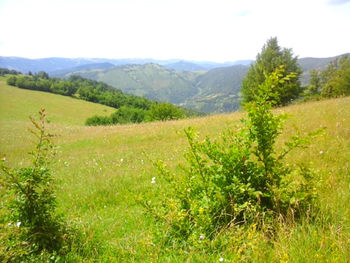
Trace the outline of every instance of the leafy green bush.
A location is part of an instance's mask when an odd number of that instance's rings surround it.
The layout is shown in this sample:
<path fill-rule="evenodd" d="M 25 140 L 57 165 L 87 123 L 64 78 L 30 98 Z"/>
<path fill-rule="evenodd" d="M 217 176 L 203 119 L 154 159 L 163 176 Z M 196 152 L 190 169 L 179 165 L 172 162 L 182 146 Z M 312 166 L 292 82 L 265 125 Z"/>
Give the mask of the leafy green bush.
<path fill-rule="evenodd" d="M 124 106 L 120 108 L 110 116 L 112 124 L 118 124 L 135 123 L 139 123 L 144 121 L 146 115 L 146 111 L 145 110 L 131 107 Z"/>
<path fill-rule="evenodd" d="M 108 116 L 101 116 L 95 115 L 89 118 L 85 121 L 85 125 L 90 126 L 108 125 L 111 125 L 112 123 L 111 118 Z"/>
<path fill-rule="evenodd" d="M 303 138 L 299 135 L 293 136 L 284 146 L 281 152 L 276 152 L 275 146 L 276 140 L 282 129 L 282 123 L 286 116 L 274 116 L 271 109 L 274 102 L 271 98 L 275 96 L 274 90 L 281 82 L 285 82 L 293 78 L 293 73 L 283 77 L 283 68 L 279 68 L 266 78 L 265 82 L 258 87 L 255 99 L 248 106 L 248 120 L 242 120 L 242 124 L 233 131 L 229 131 L 222 136 L 220 141 L 212 141 L 208 138 L 203 141 L 199 141 L 196 134 L 192 128 L 187 128 L 185 132 L 189 145 L 189 151 L 185 156 L 188 165 L 184 170 L 184 174 L 172 174 L 161 161 L 156 164 L 161 176 L 167 181 L 166 191 L 161 193 L 162 197 L 156 206 L 147 201 L 142 203 L 157 222 L 157 232 L 166 245 L 199 246 L 206 240 L 213 240 L 228 228 L 245 223 L 254 223 L 261 226 L 280 216 L 296 218 L 301 216 L 311 208 L 316 203 L 317 195 L 315 191 L 312 171 L 304 166 L 294 167 L 289 166 L 283 162 L 284 157 L 293 149 L 299 147 L 306 147 L 314 133 Z"/>
<path fill-rule="evenodd" d="M 40 110 L 40 123 L 31 118 L 31 120 L 36 129 L 31 131 L 34 134 L 38 141 L 35 149 L 30 153 L 32 157 L 32 165 L 24 168 L 10 168 L 5 165 L 3 159 L 0 166 L 1 178 L 2 202 L 6 204 L 4 215 L 3 214 L 1 233 L 0 237 L 3 244 L 0 249 L 7 251 L 2 260 L 6 261 L 6 255 L 12 255 L 12 260 L 23 261 L 23 257 L 35 254 L 55 254 L 61 252 L 67 244 L 66 242 L 68 237 L 63 219 L 55 213 L 56 203 L 54 184 L 53 178 L 48 167 L 53 154 L 53 145 L 51 139 L 52 135 L 46 132 L 45 127 L 45 110 Z"/>
<path fill-rule="evenodd" d="M 8 85 L 15 86 L 16 84 L 16 80 L 17 80 L 15 76 L 10 76 L 9 78 L 8 76 L 7 83 Z"/>
<path fill-rule="evenodd" d="M 173 105 L 174 104 L 166 103 L 160 103 L 153 105 L 150 109 L 148 113 L 148 119 L 152 121 L 159 121 L 174 120 L 184 118 L 185 115 L 182 109 Z"/>
<path fill-rule="evenodd" d="M 110 125 L 117 124 L 138 123 L 152 121 L 159 121 L 174 120 L 183 118 L 186 116 L 195 116 L 199 114 L 189 110 L 185 113 L 183 109 L 180 108 L 169 103 L 156 103 L 148 110 L 126 106 L 122 106 L 115 112 L 109 116 L 100 116 L 96 115 L 87 119 L 85 125 L 89 126 Z"/>

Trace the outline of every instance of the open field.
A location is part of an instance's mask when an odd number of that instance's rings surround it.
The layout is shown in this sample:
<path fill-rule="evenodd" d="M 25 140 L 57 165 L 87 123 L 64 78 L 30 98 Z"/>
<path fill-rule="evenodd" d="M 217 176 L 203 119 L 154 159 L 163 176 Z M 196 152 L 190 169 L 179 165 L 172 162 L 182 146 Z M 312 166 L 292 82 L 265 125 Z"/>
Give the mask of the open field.
<path fill-rule="evenodd" d="M 149 230 L 152 226 L 151 221 L 137 202 L 136 197 L 143 193 L 151 192 L 151 178 L 157 175 L 149 160 L 163 159 L 173 171 L 181 172 L 177 165 L 184 162 L 183 154 L 188 147 L 182 131 L 189 126 L 195 127 L 202 137 L 209 136 L 214 138 L 227 129 L 235 126 L 244 113 L 218 115 L 186 120 L 129 125 L 119 125 L 107 127 L 83 127 L 85 119 L 95 114 L 109 114 L 115 110 L 111 108 L 57 95 L 9 87 L 0 78 L 0 153 L 5 154 L 9 164 L 13 166 L 24 165 L 28 159 L 26 154 L 32 147 L 32 137 L 25 129 L 30 126 L 29 115 L 33 115 L 42 107 L 46 108 L 49 121 L 48 129 L 51 133 L 56 134 L 55 143 L 58 147 L 58 154 L 52 170 L 58 181 L 58 192 L 59 210 L 65 213 L 68 220 L 77 223 L 87 236 L 86 244 L 82 244 L 82 256 L 70 255 L 71 261 L 102 262 L 217 262 L 221 256 L 228 262 L 234 257 L 235 248 L 206 255 L 197 250 L 183 255 L 175 251 L 160 251 L 152 242 Z M 291 164 L 303 162 L 308 163 L 316 170 L 319 177 L 322 208 L 319 216 L 315 222 L 306 222 L 291 226 L 282 226 L 272 242 L 257 238 L 252 244 L 246 244 L 251 250 L 241 258 L 247 262 L 349 262 L 350 256 L 350 98 L 314 102 L 276 109 L 276 113 L 283 112 L 289 114 L 281 141 L 294 133 L 295 126 L 304 134 L 322 127 L 327 127 L 325 134 L 316 138 L 309 149 L 293 151 L 287 161 Z"/>

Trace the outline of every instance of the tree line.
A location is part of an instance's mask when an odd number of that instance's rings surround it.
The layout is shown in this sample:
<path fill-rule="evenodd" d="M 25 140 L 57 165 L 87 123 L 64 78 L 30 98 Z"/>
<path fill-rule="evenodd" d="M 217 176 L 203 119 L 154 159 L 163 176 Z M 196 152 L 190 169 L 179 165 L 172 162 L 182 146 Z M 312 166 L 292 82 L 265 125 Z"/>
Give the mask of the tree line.
<path fill-rule="evenodd" d="M 306 98 L 319 98 L 323 97 L 328 98 L 346 96 L 350 95 L 350 55 L 344 55 L 331 62 L 326 69 L 322 71 L 312 70 L 310 73 L 310 83 L 304 93 Z"/>
<path fill-rule="evenodd" d="M 0 76 L 3 76 L 8 74 L 13 75 L 18 75 L 22 73 L 20 72 L 15 70 L 11 70 L 6 68 L 0 68 Z"/>
<path fill-rule="evenodd" d="M 177 119 L 199 115 L 194 111 L 183 109 L 172 104 L 168 103 L 162 103 L 147 99 L 143 97 L 128 94 L 124 94 L 122 91 L 117 89 L 102 82 L 96 81 L 73 75 L 68 79 L 52 78 L 45 72 L 41 71 L 36 74 L 20 75 L 9 72 L 5 74 L 12 74 L 7 79 L 7 84 L 18 88 L 42 91 L 68 96 L 112 107 L 118 110 L 110 116 L 94 116 L 86 120 L 86 125 L 106 125 L 132 123 L 138 123 L 147 121 L 168 120 Z"/>
<path fill-rule="evenodd" d="M 255 62 L 251 66 L 242 82 L 243 105 L 253 101 L 256 96 L 258 91 L 257 87 L 265 82 L 267 76 L 282 66 L 284 70 L 280 77 L 285 77 L 292 74 L 293 78 L 286 81 L 282 78 L 276 85 L 270 99 L 274 101 L 275 106 L 284 106 L 296 100 L 301 101 L 346 96 L 350 95 L 350 57 L 347 55 L 342 56 L 329 64 L 327 68 L 323 71 L 312 70 L 310 73 L 310 84 L 304 87 L 301 84 L 299 79 L 302 73 L 302 69 L 297 61 L 297 57 L 293 55 L 292 49 L 283 48 L 278 45 L 277 37 L 269 39 L 257 56 Z"/>

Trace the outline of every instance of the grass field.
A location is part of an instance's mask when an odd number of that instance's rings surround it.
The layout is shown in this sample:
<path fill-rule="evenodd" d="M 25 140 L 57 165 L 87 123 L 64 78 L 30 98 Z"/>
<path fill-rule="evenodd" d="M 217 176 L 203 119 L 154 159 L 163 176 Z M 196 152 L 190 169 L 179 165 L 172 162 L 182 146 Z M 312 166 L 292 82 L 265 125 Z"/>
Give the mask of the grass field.
<path fill-rule="evenodd" d="M 89 127 L 83 126 L 85 119 L 95 114 L 110 114 L 114 109 L 103 106 L 52 94 L 25 90 L 7 86 L 0 78 L 0 153 L 5 155 L 10 166 L 20 166 L 26 164 L 28 159 L 26 154 L 32 147 L 32 138 L 26 130 L 30 126 L 29 115 L 33 115 L 42 107 L 46 108 L 49 121 L 48 128 L 50 132 L 56 134 L 55 142 L 58 147 L 57 159 L 52 168 L 58 187 L 59 210 L 66 215 L 67 220 L 75 222 L 86 235 L 86 243 L 81 245 L 80 257 L 74 251 L 67 257 L 73 262 L 217 262 L 221 256 L 227 263 L 237 258 L 237 247 L 232 247 L 224 251 L 218 251 L 208 254 L 198 251 L 191 251 L 185 254 L 178 251 L 161 251 L 152 241 L 149 231 L 152 227 L 151 221 L 137 202 L 137 196 L 152 191 L 151 178 L 157 175 L 149 160 L 163 159 L 173 171 L 179 171 L 177 165 L 184 162 L 183 154 L 188 147 L 182 131 L 189 126 L 195 127 L 202 137 L 208 136 L 214 138 L 227 129 L 234 126 L 244 113 L 227 114 L 187 120 L 104 127 Z M 243 245 L 246 252 L 240 256 L 240 261 L 251 262 L 349 262 L 350 256 L 350 98 L 338 99 L 307 103 L 276 109 L 276 113 L 283 112 L 289 115 L 281 141 L 294 133 L 296 126 L 303 134 L 322 127 L 327 127 L 325 134 L 315 139 L 309 149 L 293 151 L 288 160 L 291 164 L 303 162 L 308 163 L 316 170 L 320 183 L 319 190 L 321 197 L 321 211 L 315 222 L 303 222 L 293 225 L 281 225 L 273 240 L 267 240 L 258 233 Z"/>

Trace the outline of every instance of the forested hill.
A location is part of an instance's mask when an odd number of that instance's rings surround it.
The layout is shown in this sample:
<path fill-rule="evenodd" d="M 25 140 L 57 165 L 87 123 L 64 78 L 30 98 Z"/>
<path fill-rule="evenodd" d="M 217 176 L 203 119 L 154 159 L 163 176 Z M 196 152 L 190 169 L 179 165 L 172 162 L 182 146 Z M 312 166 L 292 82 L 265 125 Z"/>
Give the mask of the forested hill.
<path fill-rule="evenodd" d="M 74 59 L 52 58 L 33 60 L 9 57 L 0 57 L 0 66 L 25 72 L 30 70 L 34 73 L 40 69 L 44 69 L 52 76 L 68 78 L 73 75 L 78 75 L 85 78 L 103 82 L 126 93 L 145 97 L 149 99 L 168 102 L 203 112 L 213 113 L 226 112 L 231 112 L 239 108 L 241 97 L 240 93 L 242 80 L 249 68 L 250 60 L 223 63 L 205 62 L 199 62 L 176 60 L 128 59 Z M 299 58 L 298 62 L 302 68 L 301 82 L 304 87 L 309 84 L 311 70 L 324 70 L 330 62 L 340 56 L 327 58 Z"/>
<path fill-rule="evenodd" d="M 240 93 L 242 80 L 249 69 L 249 65 L 237 65 L 215 68 L 207 71 L 195 64 L 183 61 L 169 65 L 168 66 L 172 68 L 153 63 L 140 65 L 127 65 L 110 68 L 105 68 L 99 67 L 87 69 L 78 69 L 67 74 L 59 76 L 68 77 L 75 74 L 91 79 L 102 81 L 124 92 L 162 101 L 169 102 L 202 112 L 214 113 L 235 111 L 239 108 L 241 97 Z M 326 68 L 330 61 L 335 60 L 339 56 L 330 58 L 304 58 L 297 60 L 303 70 L 301 77 L 301 82 L 305 87 L 309 82 L 311 70 L 321 70 Z M 181 67 L 189 70 L 187 71 L 180 71 Z M 247 60 L 241 64 L 248 64 Z M 199 71 L 190 71 L 195 69 Z"/>
<path fill-rule="evenodd" d="M 86 79 L 80 76 L 72 76 L 68 79 L 50 78 L 46 72 L 40 72 L 37 74 L 25 75 L 19 74 L 19 72 L 7 70 L 1 70 L 2 74 L 10 74 L 7 78 L 7 84 L 24 89 L 36 90 L 58 94 L 105 105 L 117 109 L 116 113 L 108 117 L 95 116 L 85 124 L 92 125 L 102 125 L 124 123 L 137 123 L 147 121 L 177 119 L 200 115 L 197 112 L 180 108 L 169 103 L 162 103 L 142 97 L 123 93 L 123 92 L 102 82 Z"/>
<path fill-rule="evenodd" d="M 102 81 L 124 92 L 162 101 L 165 101 L 196 110 L 202 112 L 228 112 L 236 110 L 239 104 L 238 94 L 240 89 L 240 84 L 249 66 L 239 65 L 217 68 L 207 71 L 183 71 L 173 70 L 157 64 L 151 63 L 152 64 L 119 66 L 114 68 L 104 69 L 99 68 L 95 69 L 75 71 L 65 75 L 65 78 L 76 74 L 87 78 Z M 236 98 L 231 100 L 234 96 Z"/>

